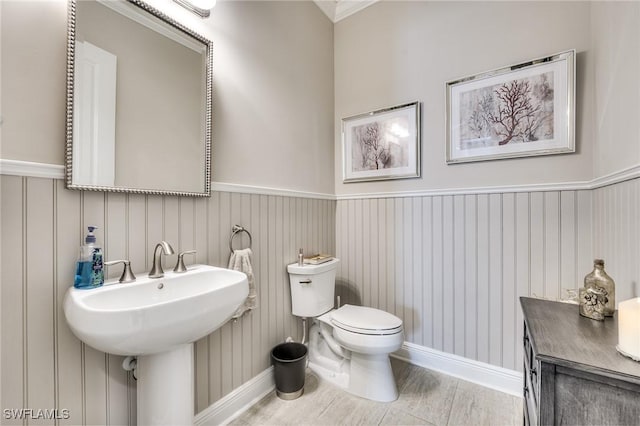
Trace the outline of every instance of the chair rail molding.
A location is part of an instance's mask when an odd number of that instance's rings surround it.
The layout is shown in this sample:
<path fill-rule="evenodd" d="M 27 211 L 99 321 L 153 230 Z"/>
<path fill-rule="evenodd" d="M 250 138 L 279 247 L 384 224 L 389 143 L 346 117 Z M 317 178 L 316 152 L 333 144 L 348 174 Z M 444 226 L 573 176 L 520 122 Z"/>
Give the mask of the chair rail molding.
<path fill-rule="evenodd" d="M 408 191 L 360 193 L 350 194 L 340 194 L 318 193 L 282 188 L 276 188 L 212 181 L 212 191 L 282 196 L 334 200 L 389 198 L 400 198 L 422 196 L 479 194 L 560 191 L 592 190 L 634 179 L 640 177 L 640 163 L 609 174 L 595 178 L 589 181 L 579 181 L 541 184 L 454 188 L 432 189 Z M 61 165 L 6 159 L 0 159 L 0 175 L 7 175 L 59 179 L 64 179 L 65 166 Z"/>
<path fill-rule="evenodd" d="M 218 182 L 213 181 L 212 184 L 212 191 L 239 193 L 262 195 L 282 196 L 330 200 L 336 200 L 335 195 L 326 193 L 319 193 L 281 188 L 265 187 L 230 183 Z"/>
<path fill-rule="evenodd" d="M 56 179 L 64 179 L 64 174 L 65 170 L 63 165 L 59 165 L 26 161 L 5 159 L 0 159 L 0 175 L 8 175 Z"/>

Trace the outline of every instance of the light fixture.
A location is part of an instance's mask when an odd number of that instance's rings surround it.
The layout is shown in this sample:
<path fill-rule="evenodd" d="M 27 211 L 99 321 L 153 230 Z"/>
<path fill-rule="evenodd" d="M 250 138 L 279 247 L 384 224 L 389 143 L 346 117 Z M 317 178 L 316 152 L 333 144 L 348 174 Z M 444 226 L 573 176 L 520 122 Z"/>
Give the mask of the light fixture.
<path fill-rule="evenodd" d="M 182 6 L 192 12 L 203 18 L 206 18 L 210 16 L 210 12 L 216 4 L 216 0 L 172 0 L 176 3 Z"/>

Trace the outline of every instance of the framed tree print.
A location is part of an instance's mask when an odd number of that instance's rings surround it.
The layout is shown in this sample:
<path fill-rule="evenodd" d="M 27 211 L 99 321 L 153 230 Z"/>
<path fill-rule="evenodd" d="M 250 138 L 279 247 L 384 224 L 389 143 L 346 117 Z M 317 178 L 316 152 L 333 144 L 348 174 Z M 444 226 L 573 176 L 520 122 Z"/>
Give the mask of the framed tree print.
<path fill-rule="evenodd" d="M 447 133 L 446 160 L 448 164 L 466 162 L 575 152 L 575 50 L 565 52 L 453 81 L 447 83 L 446 115 Z"/>
<path fill-rule="evenodd" d="M 374 111 L 342 119 L 343 163 L 343 182 L 351 182 L 411 178 L 420 177 L 420 106 L 418 102 L 401 105 Z"/>

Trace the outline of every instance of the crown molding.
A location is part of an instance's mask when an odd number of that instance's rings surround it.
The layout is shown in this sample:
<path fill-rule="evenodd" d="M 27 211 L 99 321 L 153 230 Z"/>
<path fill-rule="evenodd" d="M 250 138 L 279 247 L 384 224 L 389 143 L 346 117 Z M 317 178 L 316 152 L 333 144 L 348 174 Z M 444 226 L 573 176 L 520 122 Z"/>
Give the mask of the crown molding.
<path fill-rule="evenodd" d="M 335 23 L 335 13 L 337 4 L 336 0 L 314 0 L 314 2 L 319 9 L 333 22 Z"/>
<path fill-rule="evenodd" d="M 378 2 L 380 0 L 341 0 L 337 2 L 334 20 L 334 24 L 335 23 L 352 15 Z"/>
<path fill-rule="evenodd" d="M 334 24 L 350 16 L 379 1 L 380 0 L 314 0 L 314 2 L 327 16 Z"/>

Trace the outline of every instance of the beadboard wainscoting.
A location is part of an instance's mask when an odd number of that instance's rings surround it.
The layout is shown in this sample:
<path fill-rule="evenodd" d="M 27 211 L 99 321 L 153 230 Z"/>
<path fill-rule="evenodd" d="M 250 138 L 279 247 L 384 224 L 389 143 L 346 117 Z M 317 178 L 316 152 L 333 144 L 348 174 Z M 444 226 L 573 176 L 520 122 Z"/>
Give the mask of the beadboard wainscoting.
<path fill-rule="evenodd" d="M 559 300 L 564 288 L 578 288 L 592 263 L 592 196 L 589 190 L 505 193 L 342 199 L 337 201 L 336 224 L 336 254 L 342 259 L 337 279 L 337 290 L 343 302 L 375 307 L 394 313 L 403 320 L 407 342 L 512 370 L 521 370 L 522 315 L 518 303 L 519 296 L 535 296 Z"/>
<path fill-rule="evenodd" d="M 594 257 L 605 259 L 605 269 L 616 283 L 616 302 L 640 296 L 640 178 L 636 178 L 593 190 L 594 204 Z"/>
<path fill-rule="evenodd" d="M 58 420 L 58 424 L 136 424 L 135 381 L 121 367 L 123 358 L 98 352 L 78 341 L 67 326 L 61 306 L 65 292 L 72 283 L 76 258 L 87 225 L 98 225 L 97 238 L 104 248 L 106 259 L 129 258 L 135 273 L 149 270 L 152 250 L 157 242 L 165 239 L 177 250 L 197 249 L 193 262 L 227 266 L 231 228 L 236 223 L 246 227 L 253 236 L 253 264 L 259 300 L 257 309 L 235 323 L 230 323 L 196 343 L 196 413 L 202 410 L 269 367 L 269 350 L 290 335 L 300 339 L 301 325 L 291 314 L 288 281 L 285 265 L 295 260 L 298 248 L 302 247 L 308 252 L 335 252 L 335 200 L 224 192 L 215 192 L 211 198 L 188 198 L 73 191 L 65 190 L 63 180 L 56 179 L 2 175 L 0 179 L 1 227 L 1 340 L 2 408 L 69 409 L 70 418 Z M 235 238 L 235 248 L 248 246 L 248 238 Z M 175 254 L 164 259 L 166 269 L 174 264 L 176 259 Z M 108 270 L 110 278 L 119 276 L 120 268 Z"/>

